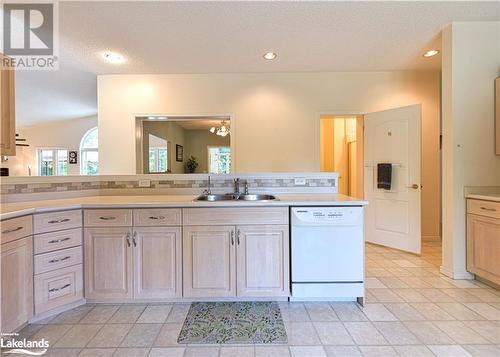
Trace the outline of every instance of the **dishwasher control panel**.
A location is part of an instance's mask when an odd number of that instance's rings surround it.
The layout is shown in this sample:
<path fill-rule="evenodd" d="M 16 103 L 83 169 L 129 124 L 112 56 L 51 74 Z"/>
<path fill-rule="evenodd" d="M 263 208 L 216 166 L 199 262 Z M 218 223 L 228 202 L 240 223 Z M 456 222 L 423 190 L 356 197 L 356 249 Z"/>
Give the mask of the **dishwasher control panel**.
<path fill-rule="evenodd" d="M 363 222 L 363 208 L 358 206 L 345 206 L 337 207 L 291 207 L 291 221 L 292 225 L 320 225 L 324 224 L 331 225 L 329 224 L 338 225 L 355 225 Z"/>

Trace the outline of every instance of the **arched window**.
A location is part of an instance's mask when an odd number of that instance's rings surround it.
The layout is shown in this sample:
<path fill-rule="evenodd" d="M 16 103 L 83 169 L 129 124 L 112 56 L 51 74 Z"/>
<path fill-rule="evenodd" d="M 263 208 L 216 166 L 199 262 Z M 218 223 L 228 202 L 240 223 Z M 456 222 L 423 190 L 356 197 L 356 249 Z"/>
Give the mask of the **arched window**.
<path fill-rule="evenodd" d="M 99 171 L 98 148 L 98 128 L 96 127 L 89 130 L 83 137 L 80 144 L 80 156 L 81 160 L 80 173 L 82 175 L 98 175 Z"/>

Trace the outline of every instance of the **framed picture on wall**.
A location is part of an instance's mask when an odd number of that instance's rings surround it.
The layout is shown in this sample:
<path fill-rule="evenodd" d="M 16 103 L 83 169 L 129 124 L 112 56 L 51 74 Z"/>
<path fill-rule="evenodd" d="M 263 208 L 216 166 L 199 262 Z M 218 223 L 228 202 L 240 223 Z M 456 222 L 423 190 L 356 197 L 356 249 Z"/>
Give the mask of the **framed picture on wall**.
<path fill-rule="evenodd" d="M 176 144 L 176 161 L 178 162 L 182 162 L 183 160 L 183 146 Z"/>
<path fill-rule="evenodd" d="M 78 155 L 77 151 L 69 151 L 68 158 L 69 165 L 70 164 L 77 164 L 77 155 Z"/>

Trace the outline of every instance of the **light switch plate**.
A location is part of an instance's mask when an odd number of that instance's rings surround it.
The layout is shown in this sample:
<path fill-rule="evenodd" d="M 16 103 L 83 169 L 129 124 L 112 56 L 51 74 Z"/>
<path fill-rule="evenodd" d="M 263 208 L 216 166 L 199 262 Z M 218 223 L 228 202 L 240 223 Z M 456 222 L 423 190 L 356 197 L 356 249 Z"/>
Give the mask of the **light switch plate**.
<path fill-rule="evenodd" d="M 298 178 L 294 178 L 294 185 L 297 186 L 305 186 L 306 184 L 306 178 L 300 177 L 296 177 Z"/>
<path fill-rule="evenodd" d="M 151 185 L 151 181 L 149 179 L 145 179 L 143 180 L 139 180 L 139 187 L 150 187 Z"/>

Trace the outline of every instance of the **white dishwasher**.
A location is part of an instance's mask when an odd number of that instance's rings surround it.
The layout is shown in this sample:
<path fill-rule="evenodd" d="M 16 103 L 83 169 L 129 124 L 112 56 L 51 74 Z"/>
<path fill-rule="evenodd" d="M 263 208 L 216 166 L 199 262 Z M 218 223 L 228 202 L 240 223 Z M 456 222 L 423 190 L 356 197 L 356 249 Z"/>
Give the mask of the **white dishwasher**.
<path fill-rule="evenodd" d="M 331 206 L 327 207 L 291 207 L 291 264 L 292 300 L 312 301 L 316 300 L 345 301 L 357 300 L 363 304 L 364 292 L 364 263 L 363 206 Z"/>

